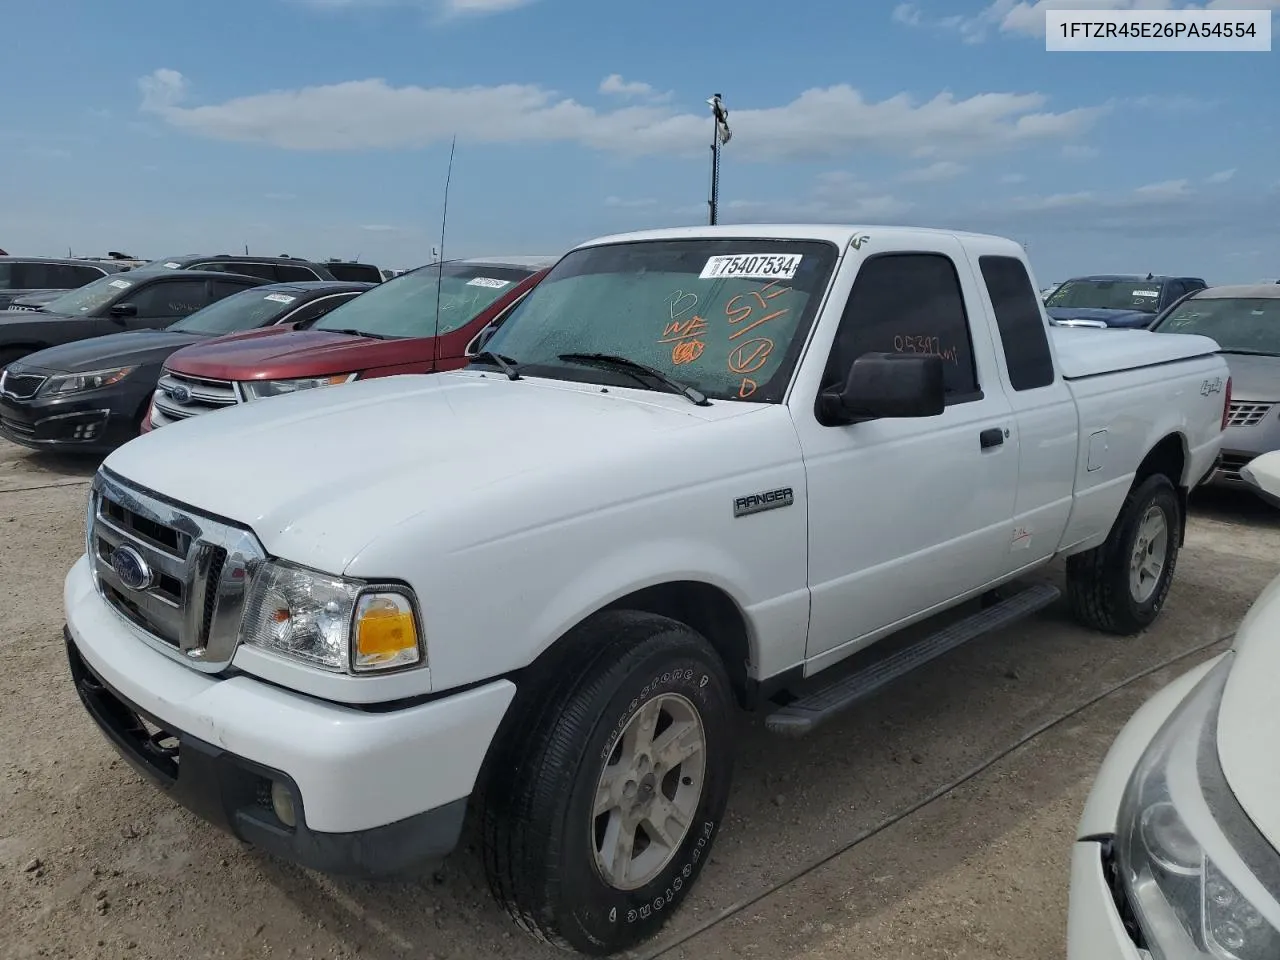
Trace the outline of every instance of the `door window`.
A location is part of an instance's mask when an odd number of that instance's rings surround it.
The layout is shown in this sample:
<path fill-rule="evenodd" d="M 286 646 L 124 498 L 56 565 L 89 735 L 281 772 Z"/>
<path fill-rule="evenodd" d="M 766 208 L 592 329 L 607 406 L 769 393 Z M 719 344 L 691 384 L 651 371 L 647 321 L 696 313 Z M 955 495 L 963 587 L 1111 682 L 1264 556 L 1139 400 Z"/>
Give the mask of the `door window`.
<path fill-rule="evenodd" d="M 938 355 L 944 360 L 944 379 L 948 405 L 982 398 L 977 380 L 968 322 L 959 278 L 952 260 L 943 254 L 921 253 L 883 254 L 868 258 L 861 266 L 842 316 L 823 381 L 823 390 L 844 382 L 854 361 L 864 354 L 874 352 Z"/>
<path fill-rule="evenodd" d="M 1055 372 L 1040 301 L 1023 264 L 1017 258 L 1002 256 L 981 256 L 978 263 L 994 312 L 1011 385 L 1016 392 L 1046 386 L 1054 382 Z"/>
<path fill-rule="evenodd" d="M 317 273 L 309 267 L 286 264 L 274 264 L 275 278 L 280 282 L 290 282 L 313 281 L 320 279 Z"/>
<path fill-rule="evenodd" d="M 206 280 L 176 280 L 172 281 L 158 281 L 142 289 L 126 300 L 137 307 L 137 320 L 185 317 L 207 305 L 210 301 Z"/>

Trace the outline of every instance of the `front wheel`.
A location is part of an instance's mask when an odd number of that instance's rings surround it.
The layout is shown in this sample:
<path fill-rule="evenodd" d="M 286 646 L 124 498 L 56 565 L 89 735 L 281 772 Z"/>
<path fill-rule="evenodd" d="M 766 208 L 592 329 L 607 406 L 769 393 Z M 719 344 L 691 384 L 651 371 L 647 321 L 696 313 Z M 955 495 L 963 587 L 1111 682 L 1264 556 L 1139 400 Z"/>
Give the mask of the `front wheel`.
<path fill-rule="evenodd" d="M 632 947 L 653 935 L 681 902 L 708 858 L 726 804 L 732 772 L 731 691 L 722 662 L 704 638 L 677 621 L 645 613 L 622 611 L 600 615 L 582 628 L 584 662 L 549 695 L 527 704 L 504 755 L 509 771 L 495 770 L 496 782 L 486 787 L 482 818 L 486 870 L 494 893 L 522 927 L 544 941 L 589 954 L 605 955 Z"/>
<path fill-rule="evenodd" d="M 1184 517 L 1174 484 L 1165 475 L 1153 475 L 1131 490 L 1106 541 L 1097 548 L 1067 559 L 1067 592 L 1076 618 L 1085 625 L 1111 634 L 1130 635 L 1145 629 L 1158 617 L 1171 586 L 1183 530 Z"/>

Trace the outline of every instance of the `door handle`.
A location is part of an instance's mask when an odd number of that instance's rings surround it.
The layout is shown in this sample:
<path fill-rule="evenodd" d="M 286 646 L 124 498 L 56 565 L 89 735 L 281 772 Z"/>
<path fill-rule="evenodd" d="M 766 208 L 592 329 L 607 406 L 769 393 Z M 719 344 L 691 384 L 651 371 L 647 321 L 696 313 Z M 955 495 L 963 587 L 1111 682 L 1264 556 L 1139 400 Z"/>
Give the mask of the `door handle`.
<path fill-rule="evenodd" d="M 1004 441 L 1004 432 L 1002 428 L 994 427 L 982 431 L 980 434 L 980 444 L 982 449 L 987 449 L 1002 445 Z"/>

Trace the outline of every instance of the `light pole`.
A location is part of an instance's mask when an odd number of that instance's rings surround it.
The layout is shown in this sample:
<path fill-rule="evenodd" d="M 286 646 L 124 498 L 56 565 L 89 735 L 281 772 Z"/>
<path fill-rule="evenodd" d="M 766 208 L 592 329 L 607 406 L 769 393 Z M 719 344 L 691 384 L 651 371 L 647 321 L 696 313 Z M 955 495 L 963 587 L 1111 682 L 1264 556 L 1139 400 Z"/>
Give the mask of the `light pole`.
<path fill-rule="evenodd" d="M 713 140 L 711 146 L 712 155 L 711 182 L 709 205 L 709 224 L 716 225 L 718 221 L 719 176 L 721 146 L 729 141 L 732 135 L 727 122 L 728 111 L 724 108 L 720 94 L 716 93 L 706 101 L 711 106 L 713 115 Z"/>

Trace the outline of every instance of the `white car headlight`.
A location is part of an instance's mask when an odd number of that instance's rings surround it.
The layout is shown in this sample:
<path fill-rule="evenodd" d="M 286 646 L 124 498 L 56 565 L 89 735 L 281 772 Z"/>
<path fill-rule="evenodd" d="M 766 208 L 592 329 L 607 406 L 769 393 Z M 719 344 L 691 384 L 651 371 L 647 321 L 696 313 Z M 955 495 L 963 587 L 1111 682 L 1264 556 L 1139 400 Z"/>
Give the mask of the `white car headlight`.
<path fill-rule="evenodd" d="M 254 400 L 283 395 L 305 390 L 348 383 L 355 379 L 358 373 L 352 373 L 321 377 L 279 380 L 243 381 L 241 387 L 247 400 Z"/>
<path fill-rule="evenodd" d="M 260 568 L 253 582 L 244 615 L 243 638 L 247 644 L 335 672 L 368 673 L 426 664 L 425 649 L 414 598 L 408 586 L 372 584 L 323 574 L 282 561 L 269 561 Z"/>
<path fill-rule="evenodd" d="M 49 378 L 42 387 L 40 393 L 45 396 L 65 395 L 99 389 L 116 383 L 122 380 L 135 370 L 136 366 L 124 366 L 81 373 L 57 375 Z"/>
<path fill-rule="evenodd" d="M 1166 723 L 1143 756 L 1128 785 L 1121 807 L 1116 849 L 1120 871 L 1149 951 L 1158 960 L 1270 960 L 1280 955 L 1280 854 L 1261 834 L 1238 803 L 1222 772 L 1217 749 L 1217 716 L 1234 655 L 1228 654 L 1197 686 Z"/>

